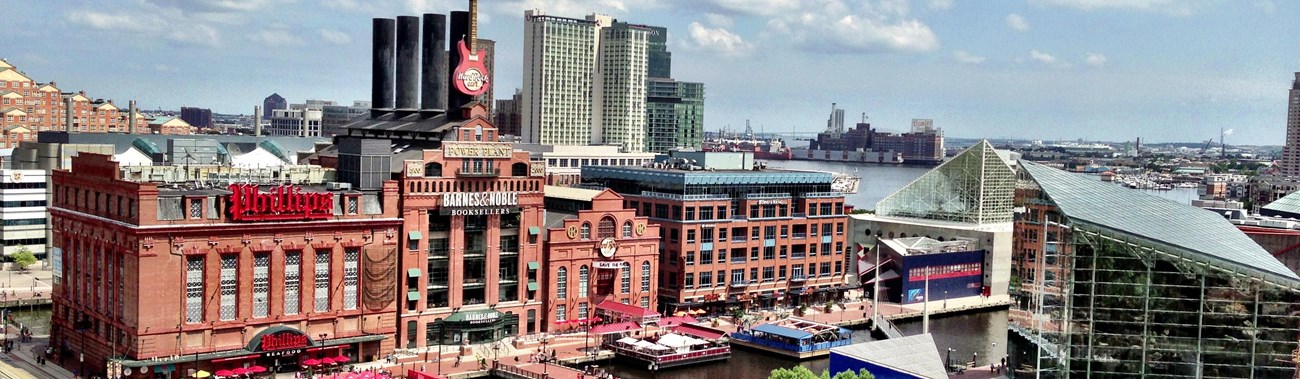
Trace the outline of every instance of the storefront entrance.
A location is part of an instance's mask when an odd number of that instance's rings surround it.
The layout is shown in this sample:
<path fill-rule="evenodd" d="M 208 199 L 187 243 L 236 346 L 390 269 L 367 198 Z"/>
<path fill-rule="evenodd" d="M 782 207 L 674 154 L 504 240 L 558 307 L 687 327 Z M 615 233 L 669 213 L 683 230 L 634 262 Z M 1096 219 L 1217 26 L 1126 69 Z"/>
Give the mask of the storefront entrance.
<path fill-rule="evenodd" d="M 518 335 L 519 316 L 511 313 L 502 313 L 495 310 L 486 310 L 457 312 L 444 319 L 435 321 L 431 332 L 436 338 L 437 343 L 441 345 L 462 345 L 477 344 L 497 341 L 508 336 Z"/>

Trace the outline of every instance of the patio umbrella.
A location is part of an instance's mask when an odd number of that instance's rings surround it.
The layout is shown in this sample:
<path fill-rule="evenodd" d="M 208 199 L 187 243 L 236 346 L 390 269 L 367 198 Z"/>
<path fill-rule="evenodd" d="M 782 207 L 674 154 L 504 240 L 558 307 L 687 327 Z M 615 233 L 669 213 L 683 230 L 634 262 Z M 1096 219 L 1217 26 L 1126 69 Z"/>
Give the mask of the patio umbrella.
<path fill-rule="evenodd" d="M 341 355 L 333 358 L 335 362 L 340 364 L 349 362 L 350 360 L 351 359 L 346 356 Z"/>
<path fill-rule="evenodd" d="M 321 364 L 327 365 L 331 365 L 335 364 L 335 361 L 333 359 L 329 358 L 324 358 L 322 359 L 321 360 Z"/>
<path fill-rule="evenodd" d="M 688 315 L 688 312 L 684 311 L 678 311 L 672 314 L 676 317 L 682 317 Z"/>
<path fill-rule="evenodd" d="M 598 317 L 594 317 L 590 320 L 594 323 L 599 323 L 603 321 L 604 321 L 602 317 L 596 316 Z"/>
<path fill-rule="evenodd" d="M 243 368 L 238 368 L 231 370 L 231 373 L 236 376 L 241 375 L 248 373 L 247 369 Z"/>
<path fill-rule="evenodd" d="M 208 372 L 203 370 L 199 370 L 193 375 L 197 378 L 207 378 L 212 376 L 212 374 Z"/>
<path fill-rule="evenodd" d="M 266 372 L 267 370 L 264 366 L 254 365 L 247 368 L 247 372 L 249 373 L 253 373 L 253 374 Z"/>
<path fill-rule="evenodd" d="M 215 376 L 224 377 L 226 377 L 234 375 L 230 370 L 219 370 L 215 372 Z"/>
<path fill-rule="evenodd" d="M 320 361 L 316 359 L 307 359 L 302 362 L 302 365 L 307 366 L 312 366 L 319 365 Z"/>

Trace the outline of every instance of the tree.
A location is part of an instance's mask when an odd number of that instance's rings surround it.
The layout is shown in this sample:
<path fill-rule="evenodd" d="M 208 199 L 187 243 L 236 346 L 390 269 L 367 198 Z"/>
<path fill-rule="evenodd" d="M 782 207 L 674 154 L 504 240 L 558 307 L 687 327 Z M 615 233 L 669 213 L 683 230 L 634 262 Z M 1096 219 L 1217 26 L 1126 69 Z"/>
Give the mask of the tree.
<path fill-rule="evenodd" d="M 37 262 L 37 260 L 33 253 L 25 246 L 20 246 L 15 253 L 9 256 L 20 270 L 24 270 L 29 266 Z"/>
<path fill-rule="evenodd" d="M 779 368 L 772 371 L 767 379 L 874 379 L 873 375 L 864 369 L 857 373 L 855 373 L 851 370 L 844 371 L 837 374 L 832 377 L 828 370 L 824 370 L 820 375 L 814 373 L 806 367 L 801 365 L 790 368 Z"/>

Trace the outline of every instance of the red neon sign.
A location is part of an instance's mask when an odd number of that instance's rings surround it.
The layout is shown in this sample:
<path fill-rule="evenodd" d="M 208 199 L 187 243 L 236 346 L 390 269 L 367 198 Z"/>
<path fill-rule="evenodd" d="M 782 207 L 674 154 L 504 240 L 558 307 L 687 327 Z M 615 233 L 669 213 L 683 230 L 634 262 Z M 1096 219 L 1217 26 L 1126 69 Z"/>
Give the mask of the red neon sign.
<path fill-rule="evenodd" d="M 258 185 L 251 184 L 231 184 L 229 190 L 233 193 L 230 197 L 232 219 L 238 221 L 271 221 L 327 219 L 332 217 L 334 194 L 329 192 L 301 192 L 301 187 L 284 185 L 272 188 L 267 192 L 261 192 Z"/>
<path fill-rule="evenodd" d="M 270 351 L 301 348 L 306 347 L 310 345 L 310 341 L 306 335 L 293 332 L 286 331 L 263 336 L 261 340 L 260 351 Z"/>

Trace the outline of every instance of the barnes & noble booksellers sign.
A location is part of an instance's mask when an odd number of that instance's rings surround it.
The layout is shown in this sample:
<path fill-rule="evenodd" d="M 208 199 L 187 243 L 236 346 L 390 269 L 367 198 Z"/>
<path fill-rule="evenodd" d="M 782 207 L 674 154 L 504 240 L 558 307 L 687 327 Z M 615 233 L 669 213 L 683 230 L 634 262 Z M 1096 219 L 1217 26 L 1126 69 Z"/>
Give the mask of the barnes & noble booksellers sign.
<path fill-rule="evenodd" d="M 488 192 L 484 193 L 442 193 L 440 215 L 485 215 L 514 213 L 518 211 L 518 194 L 513 192 Z"/>

